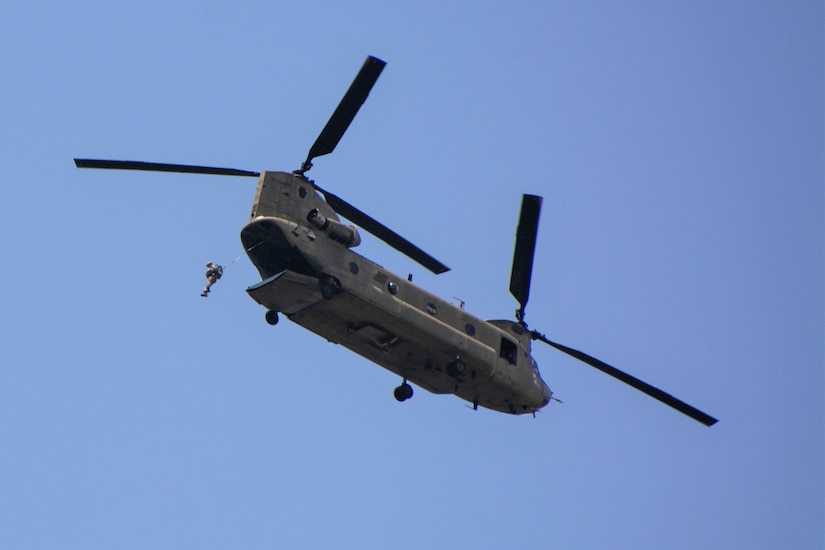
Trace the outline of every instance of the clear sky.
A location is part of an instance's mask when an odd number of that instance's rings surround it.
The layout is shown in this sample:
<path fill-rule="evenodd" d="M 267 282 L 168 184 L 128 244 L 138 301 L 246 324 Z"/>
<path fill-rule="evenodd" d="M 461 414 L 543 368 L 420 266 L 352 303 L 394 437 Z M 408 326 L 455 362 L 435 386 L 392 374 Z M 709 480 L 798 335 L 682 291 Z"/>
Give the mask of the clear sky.
<path fill-rule="evenodd" d="M 823 547 L 823 337 L 823 238 L 823 5 L 821 1 L 571 2 L 267 2 L 263 1 L 17 2 L 0 2 L 0 547 L 14 549 L 196 549 L 311 548 L 819 549 Z M 286 321 L 272 328 L 244 289 L 260 280 L 238 240 L 253 198 L 255 181 L 246 178 L 77 170 L 73 157 L 113 158 L 269 170 L 296 170 L 368 53 L 389 63 L 335 154 L 317 160 L 310 176 L 454 268 L 436 277 L 366 234 L 359 252 L 485 318 L 511 318 L 517 306 L 507 287 L 521 193 L 545 196 L 528 317 L 530 327 L 609 362 L 721 419 L 710 429 L 547 346 L 533 347 L 544 376 L 559 399 L 535 418 L 472 410 L 461 399 L 419 391 L 403 405 L 393 399 L 396 376 Z M 199 296 L 207 260 L 225 264 L 226 273 L 207 300 Z"/>

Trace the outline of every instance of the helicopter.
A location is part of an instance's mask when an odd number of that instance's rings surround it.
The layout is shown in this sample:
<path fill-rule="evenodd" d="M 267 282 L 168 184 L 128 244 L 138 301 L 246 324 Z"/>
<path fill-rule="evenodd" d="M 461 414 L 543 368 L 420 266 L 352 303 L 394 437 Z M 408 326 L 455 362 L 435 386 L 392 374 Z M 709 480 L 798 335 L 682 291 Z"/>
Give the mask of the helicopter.
<path fill-rule="evenodd" d="M 249 220 L 239 234 L 245 252 L 262 279 L 246 289 L 250 297 L 266 309 L 265 320 L 275 326 L 282 317 L 395 373 L 403 382 L 392 391 L 396 401 L 403 402 L 413 397 L 413 384 L 435 394 L 452 394 L 469 402 L 476 411 L 479 407 L 514 415 L 535 414 L 556 398 L 541 375 L 531 348 L 532 341 L 545 343 L 627 384 L 707 426 L 717 423 L 717 419 L 649 384 L 583 352 L 552 341 L 543 334 L 527 327 L 525 312 L 529 296 L 542 196 L 523 194 L 518 222 L 509 289 L 519 305 L 514 320 L 484 320 L 412 283 L 412 277 L 399 276 L 352 250 L 361 242 L 359 227 L 438 275 L 450 268 L 383 224 L 306 176 L 315 158 L 332 153 L 354 119 L 387 63 L 369 55 L 298 170 L 258 172 L 228 168 L 122 160 L 74 159 L 77 168 L 131 170 L 250 177 L 258 180 Z M 342 217 L 356 225 L 343 223 Z"/>

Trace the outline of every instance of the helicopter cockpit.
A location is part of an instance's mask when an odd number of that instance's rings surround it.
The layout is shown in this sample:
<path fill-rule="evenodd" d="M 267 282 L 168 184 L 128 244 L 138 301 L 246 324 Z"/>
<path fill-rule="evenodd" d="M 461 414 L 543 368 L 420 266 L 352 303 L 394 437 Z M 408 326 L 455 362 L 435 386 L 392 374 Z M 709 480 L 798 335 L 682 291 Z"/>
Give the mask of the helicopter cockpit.
<path fill-rule="evenodd" d="M 548 404 L 552 398 L 553 393 L 541 377 L 538 365 L 535 359 L 530 355 L 531 367 L 533 375 L 534 384 L 538 386 L 539 384 L 542 388 L 543 402 L 542 407 Z"/>

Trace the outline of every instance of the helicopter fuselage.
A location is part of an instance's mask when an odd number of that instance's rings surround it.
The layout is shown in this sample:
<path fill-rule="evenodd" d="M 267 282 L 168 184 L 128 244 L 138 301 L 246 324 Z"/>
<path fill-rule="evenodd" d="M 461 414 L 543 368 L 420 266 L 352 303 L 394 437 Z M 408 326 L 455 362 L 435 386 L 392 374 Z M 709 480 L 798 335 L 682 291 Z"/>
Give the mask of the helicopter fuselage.
<path fill-rule="evenodd" d="M 552 394 L 542 379 L 530 351 L 531 335 L 521 324 L 511 321 L 485 321 L 350 250 L 358 242 L 357 229 L 342 224 L 335 213 L 317 192 L 311 181 L 301 175 L 282 172 L 263 172 L 260 176 L 250 222 L 242 229 L 241 238 L 245 249 L 263 280 L 247 289 L 250 296 L 268 310 L 267 320 L 277 319 L 275 312 L 334 343 L 341 345 L 428 391 L 439 394 L 453 393 L 477 406 L 514 414 L 533 413 L 549 403 Z"/>

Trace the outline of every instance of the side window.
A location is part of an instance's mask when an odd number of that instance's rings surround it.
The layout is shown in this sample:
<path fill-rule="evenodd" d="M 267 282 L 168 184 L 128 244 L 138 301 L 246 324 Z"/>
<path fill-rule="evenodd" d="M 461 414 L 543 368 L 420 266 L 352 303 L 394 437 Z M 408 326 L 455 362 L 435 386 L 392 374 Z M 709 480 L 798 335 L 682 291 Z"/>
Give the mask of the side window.
<path fill-rule="evenodd" d="M 500 356 L 501 358 L 505 358 L 510 364 L 515 365 L 517 357 L 517 347 L 515 343 L 510 340 L 506 338 L 502 337 L 501 341 Z"/>

